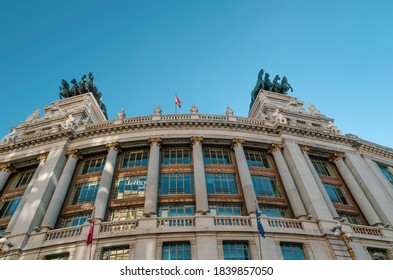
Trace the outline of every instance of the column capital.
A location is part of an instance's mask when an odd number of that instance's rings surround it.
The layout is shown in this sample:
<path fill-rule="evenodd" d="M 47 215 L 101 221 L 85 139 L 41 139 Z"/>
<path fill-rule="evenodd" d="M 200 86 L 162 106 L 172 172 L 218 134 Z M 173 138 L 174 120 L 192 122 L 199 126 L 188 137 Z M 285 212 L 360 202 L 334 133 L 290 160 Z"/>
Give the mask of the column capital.
<path fill-rule="evenodd" d="M 75 157 L 79 159 L 82 159 L 83 157 L 79 150 L 77 149 L 69 149 L 66 154 L 69 157 Z"/>
<path fill-rule="evenodd" d="M 340 160 L 340 159 L 342 160 L 345 156 L 345 154 L 341 152 L 335 152 L 330 156 L 329 161 L 330 162 L 335 162 Z"/>
<path fill-rule="evenodd" d="M 311 150 L 310 149 L 308 146 L 304 145 L 299 145 L 299 149 L 300 148 L 302 152 L 307 153 Z"/>
<path fill-rule="evenodd" d="M 38 156 L 37 159 L 39 162 L 45 162 L 47 158 L 47 154 L 42 154 Z"/>
<path fill-rule="evenodd" d="M 111 149 L 119 151 L 121 150 L 120 145 L 121 144 L 117 141 L 112 141 L 114 142 L 108 142 L 106 145 L 106 146 L 108 149 L 109 150 Z"/>
<path fill-rule="evenodd" d="M 283 149 L 284 145 L 281 143 L 272 143 L 268 151 L 268 153 L 273 153 L 279 150 Z"/>
<path fill-rule="evenodd" d="M 238 146 L 238 145 L 243 146 L 245 142 L 246 141 L 242 138 L 234 138 L 232 141 L 232 148 L 234 148 Z"/>
<path fill-rule="evenodd" d="M 196 142 L 202 143 L 204 140 L 205 139 L 201 136 L 192 136 L 191 139 L 192 143 L 195 144 L 196 144 Z"/>
<path fill-rule="evenodd" d="M 152 147 L 153 144 L 157 144 L 155 145 L 159 146 L 161 142 L 161 138 L 159 137 L 152 137 L 148 139 L 148 141 Z"/>
<path fill-rule="evenodd" d="M 0 163 L 0 170 L 8 171 L 12 173 L 15 173 L 17 170 L 15 166 L 11 163 L 7 162 L 9 163 Z"/>

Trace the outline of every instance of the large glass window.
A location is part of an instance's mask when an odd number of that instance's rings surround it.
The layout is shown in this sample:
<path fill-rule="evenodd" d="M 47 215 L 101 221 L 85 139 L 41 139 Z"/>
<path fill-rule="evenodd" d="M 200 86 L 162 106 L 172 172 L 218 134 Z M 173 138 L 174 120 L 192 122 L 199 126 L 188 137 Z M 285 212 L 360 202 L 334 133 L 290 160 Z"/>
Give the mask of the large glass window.
<path fill-rule="evenodd" d="M 161 153 L 161 163 L 162 165 L 183 164 L 192 164 L 192 152 L 190 148 L 188 147 L 164 147 Z"/>
<path fill-rule="evenodd" d="M 142 197 L 145 195 L 145 191 L 147 176 L 129 176 L 131 177 L 126 177 L 118 178 L 116 179 L 114 191 L 113 195 L 113 199 L 127 198 L 136 197 Z"/>
<path fill-rule="evenodd" d="M 227 260 L 250 260 L 250 254 L 249 249 L 248 242 L 244 241 L 223 241 L 223 247 L 224 259 Z"/>
<path fill-rule="evenodd" d="M 102 172 L 104 168 L 106 157 L 106 155 L 98 155 L 100 156 L 95 156 L 86 158 L 83 160 L 81 169 L 80 170 L 80 174 L 88 174 L 98 172 Z"/>
<path fill-rule="evenodd" d="M 214 148 L 208 147 L 203 149 L 204 163 L 206 165 L 218 164 L 221 165 L 232 165 L 232 161 L 229 149 L 221 148 Z"/>
<path fill-rule="evenodd" d="M 117 209 L 111 210 L 109 214 L 108 220 L 111 221 L 116 222 L 128 220 L 136 219 L 143 216 L 143 208 L 144 207 L 141 206 L 137 207 L 132 207 Z"/>
<path fill-rule="evenodd" d="M 239 205 L 209 205 L 209 208 L 211 215 L 216 216 L 241 216 L 242 214 L 242 207 Z"/>
<path fill-rule="evenodd" d="M 372 260 L 390 260 L 388 250 L 386 249 L 372 248 L 368 248 L 368 251 L 370 255 Z"/>
<path fill-rule="evenodd" d="M 12 180 L 11 187 L 9 188 L 13 189 L 27 187 L 31 180 L 33 176 L 36 169 L 34 169 L 36 168 L 32 169 L 21 171 L 15 175 L 14 179 Z"/>
<path fill-rule="evenodd" d="M 281 242 L 280 245 L 281 250 L 284 260 L 304 260 L 306 259 L 305 256 L 303 249 L 303 245 L 299 243 L 293 243 Z"/>
<path fill-rule="evenodd" d="M 91 182 L 79 184 L 74 186 L 73 191 L 70 198 L 68 206 L 69 205 L 75 205 L 82 204 L 95 201 L 96 196 L 100 183 L 99 181 L 94 181 L 96 182 Z"/>
<path fill-rule="evenodd" d="M 141 149 L 143 150 L 137 150 L 127 151 L 123 153 L 120 163 L 120 168 L 126 168 L 139 167 L 148 166 L 149 150 L 145 149 Z"/>
<path fill-rule="evenodd" d="M 191 247 L 190 242 L 164 242 L 162 248 L 162 260 L 191 260 Z"/>
<path fill-rule="evenodd" d="M 206 181 L 208 194 L 238 194 L 238 190 L 234 174 L 230 174 L 210 173 L 206 173 Z"/>
<path fill-rule="evenodd" d="M 0 219 L 5 218 L 10 218 L 15 212 L 21 200 L 22 196 L 16 196 L 18 197 L 7 198 L 3 200 L 0 204 Z"/>
<path fill-rule="evenodd" d="M 192 173 L 178 173 L 174 174 L 160 174 L 159 191 L 159 193 L 163 195 L 170 194 L 193 194 L 194 192 L 194 178 Z"/>
<path fill-rule="evenodd" d="M 334 177 L 334 174 L 328 162 L 320 160 L 312 159 L 312 164 L 313 164 L 318 175 L 323 176 Z"/>
<path fill-rule="evenodd" d="M 385 177 L 393 184 L 393 174 L 392 174 L 387 166 L 381 165 L 380 164 L 378 165 Z"/>
<path fill-rule="evenodd" d="M 83 214 L 79 214 L 71 216 L 67 216 L 63 218 L 62 219 L 60 225 L 61 228 L 69 227 L 73 227 L 83 225 L 90 217 L 91 219 L 91 213 L 87 213 Z"/>
<path fill-rule="evenodd" d="M 340 218 L 342 218 L 346 219 L 347 222 L 351 224 L 362 224 L 361 220 L 359 216 L 360 215 L 353 215 L 345 213 L 343 213 L 339 211 L 337 211 L 338 214 Z"/>
<path fill-rule="evenodd" d="M 260 209 L 261 213 L 266 215 L 267 217 L 276 218 L 288 218 L 289 216 L 288 209 L 283 207 L 262 206 L 261 206 Z"/>
<path fill-rule="evenodd" d="M 186 216 L 193 216 L 195 212 L 195 206 L 193 205 L 161 205 L 163 206 L 159 206 L 158 210 L 160 218 L 161 217 L 167 217 Z"/>
<path fill-rule="evenodd" d="M 69 254 L 68 252 L 66 253 L 56 254 L 52 255 L 48 255 L 44 257 L 44 260 L 68 260 L 69 258 Z"/>
<path fill-rule="evenodd" d="M 248 165 L 248 166 L 255 167 L 267 168 L 271 168 L 268 158 L 268 156 L 266 152 L 259 151 L 245 150 L 245 154 Z"/>
<path fill-rule="evenodd" d="M 343 204 L 348 205 L 348 202 L 341 188 L 341 186 L 329 184 L 324 184 L 325 189 L 329 196 L 330 200 L 334 203 Z"/>
<path fill-rule="evenodd" d="M 277 186 L 277 183 L 276 178 L 261 176 L 251 176 L 256 196 L 280 197 L 281 197 L 281 195 Z"/>
<path fill-rule="evenodd" d="M 102 254 L 102 259 L 105 260 L 128 260 L 129 258 L 129 246 L 121 246 L 123 247 L 118 247 L 104 248 Z"/>

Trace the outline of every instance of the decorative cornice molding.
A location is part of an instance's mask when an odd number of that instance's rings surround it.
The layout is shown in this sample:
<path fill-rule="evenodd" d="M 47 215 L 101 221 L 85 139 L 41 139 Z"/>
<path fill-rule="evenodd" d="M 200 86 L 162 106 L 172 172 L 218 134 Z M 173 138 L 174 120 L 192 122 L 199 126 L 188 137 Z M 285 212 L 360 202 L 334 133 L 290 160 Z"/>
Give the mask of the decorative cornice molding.
<path fill-rule="evenodd" d="M 279 150 L 283 149 L 284 145 L 281 143 L 272 143 L 268 151 L 268 153 L 273 153 Z"/>
<path fill-rule="evenodd" d="M 393 153 L 384 151 L 382 149 L 371 147 L 372 146 L 362 144 L 357 147 L 358 151 L 363 152 L 361 151 L 367 152 L 381 156 L 386 158 L 393 159 Z"/>
<path fill-rule="evenodd" d="M 66 154 L 69 157 L 75 157 L 79 159 L 82 159 L 83 157 L 81 153 L 78 149 L 69 149 Z"/>
<path fill-rule="evenodd" d="M 108 142 L 106 145 L 106 146 L 108 149 L 108 150 L 112 149 L 117 151 L 121 151 L 120 143 L 118 141 L 114 141 L 112 142 Z"/>
<path fill-rule="evenodd" d="M 334 152 L 331 156 L 330 155 L 329 162 L 333 162 L 344 159 L 345 157 L 345 153 L 339 152 Z"/>
<path fill-rule="evenodd" d="M 0 163 L 0 170 L 9 171 L 7 172 L 15 173 L 17 170 L 15 166 L 11 163 Z"/>

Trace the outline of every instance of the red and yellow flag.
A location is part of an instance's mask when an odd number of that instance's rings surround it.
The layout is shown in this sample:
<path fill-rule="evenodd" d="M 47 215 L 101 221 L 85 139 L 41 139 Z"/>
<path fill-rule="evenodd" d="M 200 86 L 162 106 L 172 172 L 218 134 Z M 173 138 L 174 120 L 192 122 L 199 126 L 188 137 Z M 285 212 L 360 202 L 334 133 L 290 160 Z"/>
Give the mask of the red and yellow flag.
<path fill-rule="evenodd" d="M 181 103 L 178 97 L 176 95 L 175 98 L 175 103 L 180 109 L 181 107 Z"/>

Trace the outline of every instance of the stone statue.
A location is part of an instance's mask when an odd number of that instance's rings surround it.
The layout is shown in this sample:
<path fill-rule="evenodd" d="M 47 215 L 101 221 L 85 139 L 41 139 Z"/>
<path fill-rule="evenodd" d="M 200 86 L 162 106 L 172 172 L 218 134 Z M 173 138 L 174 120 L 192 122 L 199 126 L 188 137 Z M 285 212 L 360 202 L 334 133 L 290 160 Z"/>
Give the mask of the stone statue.
<path fill-rule="evenodd" d="M 198 108 L 193 104 L 190 110 L 190 113 L 193 114 L 197 114 L 198 112 Z"/>
<path fill-rule="evenodd" d="M 308 109 L 309 113 L 312 113 L 310 114 L 315 115 L 320 114 L 320 111 L 316 109 L 316 107 L 314 105 L 310 104 L 308 104 Z"/>
<path fill-rule="evenodd" d="M 81 81 L 79 85 L 79 88 L 81 93 L 85 93 L 89 92 L 89 86 L 87 82 L 87 76 L 85 75 L 83 75 L 81 79 Z"/>
<path fill-rule="evenodd" d="M 281 86 L 279 82 L 277 82 L 281 79 L 277 74 L 274 79 L 273 79 L 271 91 L 274 92 L 279 93 L 281 89 Z"/>
<path fill-rule="evenodd" d="M 15 141 L 16 135 L 16 130 L 14 127 L 11 132 L 11 133 L 8 134 L 2 138 L 1 143 L 3 145 L 5 145 L 10 144 L 10 143 Z"/>
<path fill-rule="evenodd" d="M 80 95 L 81 93 L 81 91 L 80 90 L 77 82 L 76 79 L 72 79 L 71 82 L 74 85 L 71 90 L 72 94 L 71 96 L 73 96 Z"/>
<path fill-rule="evenodd" d="M 72 129 L 76 127 L 76 125 L 75 118 L 70 114 L 65 122 L 65 124 L 61 126 L 65 129 Z"/>
<path fill-rule="evenodd" d="M 258 74 L 257 82 L 254 88 L 251 93 L 251 102 L 253 103 L 255 100 L 259 92 L 259 91 L 264 89 L 264 84 L 263 77 L 264 71 L 265 70 L 261 69 Z"/>
<path fill-rule="evenodd" d="M 25 121 L 27 123 L 31 123 L 35 122 L 39 119 L 41 112 L 40 114 L 40 109 L 38 109 L 34 111 Z"/>
<path fill-rule="evenodd" d="M 157 105 L 153 112 L 155 115 L 159 115 L 162 114 L 162 109 L 161 111 L 160 105 Z"/>
<path fill-rule="evenodd" d="M 288 82 L 286 77 L 284 76 L 281 83 L 281 88 L 280 93 L 285 94 L 283 95 L 287 95 L 287 93 L 290 88 L 291 92 L 293 92 L 293 90 L 291 86 Z"/>
<path fill-rule="evenodd" d="M 341 133 L 342 135 L 341 130 L 337 129 L 338 128 L 334 125 L 333 125 L 332 121 L 328 121 L 328 123 L 327 128 L 331 131 L 329 132 L 333 133 L 337 135 L 341 135 Z"/>
<path fill-rule="evenodd" d="M 287 124 L 287 121 L 285 117 L 280 113 L 279 109 L 276 109 L 272 116 L 276 122 L 278 122 L 282 124 Z"/>
<path fill-rule="evenodd" d="M 272 89 L 273 84 L 272 83 L 269 78 L 271 76 L 267 73 L 265 74 L 264 83 L 264 89 L 268 91 L 271 91 Z"/>
<path fill-rule="evenodd" d="M 125 110 L 123 109 L 122 109 L 117 113 L 118 119 L 122 119 L 126 118 Z"/>
<path fill-rule="evenodd" d="M 70 92 L 70 87 L 67 81 L 63 79 L 62 79 L 61 83 L 62 85 L 63 86 L 59 87 L 60 91 L 59 96 L 60 99 L 65 98 L 66 98 L 70 97 L 71 91 Z"/>
<path fill-rule="evenodd" d="M 48 119 L 64 115 L 65 113 L 66 112 L 59 107 L 59 102 L 57 102 L 53 104 L 49 110 L 44 116 L 43 119 Z"/>
<path fill-rule="evenodd" d="M 227 106 L 225 114 L 228 116 L 233 116 L 234 115 L 234 111 L 228 106 Z"/>

